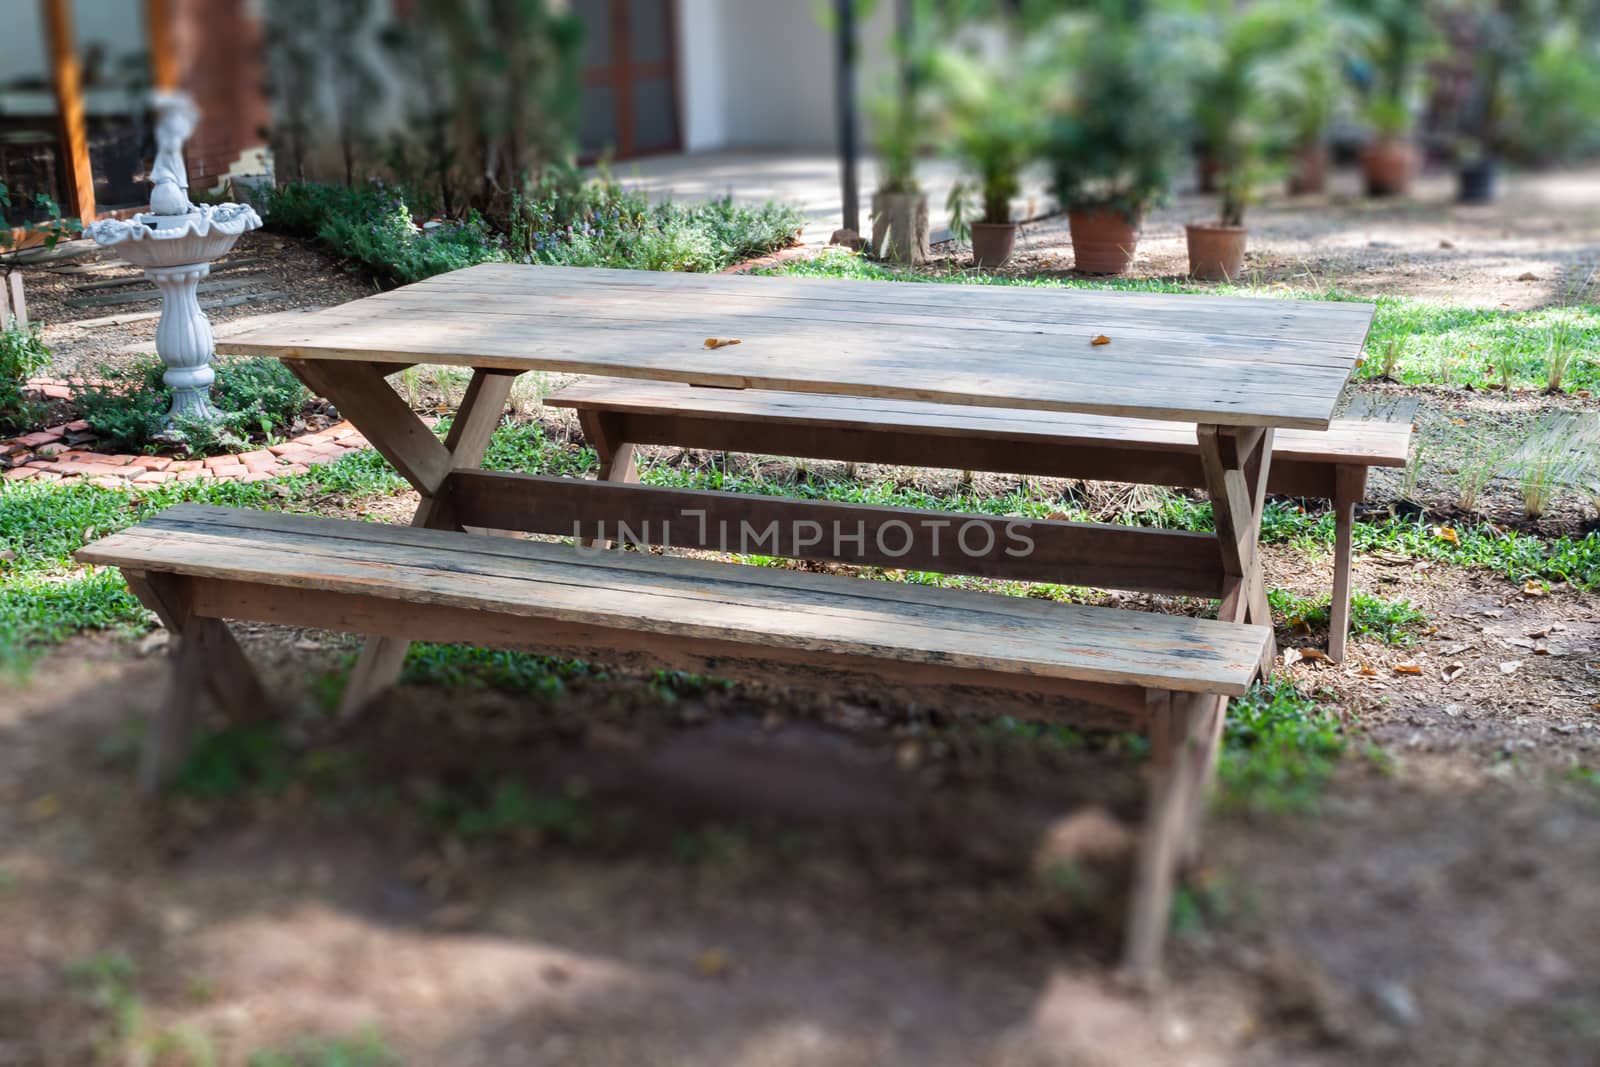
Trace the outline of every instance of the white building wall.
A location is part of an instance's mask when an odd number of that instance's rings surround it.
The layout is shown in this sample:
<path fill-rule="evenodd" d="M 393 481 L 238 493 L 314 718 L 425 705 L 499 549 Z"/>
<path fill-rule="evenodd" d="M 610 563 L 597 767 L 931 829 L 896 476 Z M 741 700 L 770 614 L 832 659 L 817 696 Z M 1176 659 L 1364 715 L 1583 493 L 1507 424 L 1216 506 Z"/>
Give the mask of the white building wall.
<path fill-rule="evenodd" d="M 826 0 L 678 0 L 678 84 L 685 150 L 698 151 L 722 148 L 773 148 L 832 151 L 836 146 L 834 38 L 819 14 L 833 8 Z M 893 2 L 880 2 L 858 28 L 860 48 L 860 91 L 864 96 L 891 76 L 893 66 L 887 45 L 893 22 Z"/>

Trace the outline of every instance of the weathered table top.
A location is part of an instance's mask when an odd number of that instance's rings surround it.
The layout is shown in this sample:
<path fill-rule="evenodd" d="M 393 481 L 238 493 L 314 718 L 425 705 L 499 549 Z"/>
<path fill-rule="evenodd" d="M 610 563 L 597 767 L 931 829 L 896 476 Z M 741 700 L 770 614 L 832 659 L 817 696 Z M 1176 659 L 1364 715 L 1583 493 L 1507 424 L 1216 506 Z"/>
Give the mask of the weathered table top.
<path fill-rule="evenodd" d="M 485 264 L 258 329 L 217 342 L 224 354 L 378 363 L 423 363 L 635 377 L 715 386 L 879 397 L 1232 425 L 1326 428 L 1359 356 L 1374 311 L 1372 304 L 1065 289 L 852 281 Z M 710 337 L 741 339 L 739 345 L 708 349 Z"/>

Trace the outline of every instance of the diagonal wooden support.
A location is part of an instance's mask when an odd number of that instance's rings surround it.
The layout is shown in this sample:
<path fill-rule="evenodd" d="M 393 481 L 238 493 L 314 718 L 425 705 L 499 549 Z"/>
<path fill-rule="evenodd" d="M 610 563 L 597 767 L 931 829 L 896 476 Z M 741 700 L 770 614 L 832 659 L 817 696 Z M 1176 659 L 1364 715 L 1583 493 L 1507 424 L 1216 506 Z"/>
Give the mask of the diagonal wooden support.
<path fill-rule="evenodd" d="M 1199 450 L 1208 493 L 1212 503 L 1218 544 L 1226 574 L 1219 619 L 1263 625 L 1270 630 L 1261 668 L 1268 669 L 1277 652 L 1271 633 L 1272 621 L 1258 547 L 1267 482 L 1270 471 L 1273 432 L 1202 424 L 1198 429 Z"/>
<path fill-rule="evenodd" d="M 476 369 L 443 444 L 390 386 L 378 366 L 327 361 L 289 361 L 291 367 L 307 385 L 334 403 L 380 453 L 416 488 L 422 498 L 412 520 L 412 526 L 437 529 L 460 529 L 442 491 L 451 472 L 478 468 L 504 411 L 517 371 Z M 364 646 L 341 699 L 340 714 L 353 715 L 379 692 L 393 684 L 402 667 L 410 642 L 388 637 L 370 637 Z"/>
<path fill-rule="evenodd" d="M 202 699 L 208 695 L 233 721 L 260 721 L 272 713 L 275 706 L 233 634 L 220 619 L 196 617 L 192 610 L 188 580 L 169 574 L 149 574 L 125 570 L 122 575 L 141 602 L 158 616 L 174 639 L 174 669 L 168 692 L 143 746 L 139 776 L 140 790 L 151 796 L 167 785 L 186 756 L 203 711 Z"/>

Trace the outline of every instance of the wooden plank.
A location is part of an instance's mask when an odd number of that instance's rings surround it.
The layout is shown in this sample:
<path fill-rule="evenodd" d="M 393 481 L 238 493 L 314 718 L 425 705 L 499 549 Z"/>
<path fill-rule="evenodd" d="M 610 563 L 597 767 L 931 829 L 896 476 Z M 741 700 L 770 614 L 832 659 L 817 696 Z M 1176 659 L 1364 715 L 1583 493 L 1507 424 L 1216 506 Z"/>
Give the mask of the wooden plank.
<path fill-rule="evenodd" d="M 1325 428 L 1360 348 L 1372 308 L 1226 300 L 1217 304 L 1200 297 L 1142 299 L 1149 294 L 980 291 L 960 286 L 849 284 L 815 288 L 784 279 L 680 277 L 642 272 L 484 265 L 308 316 L 302 324 L 245 332 L 218 345 L 232 354 L 370 362 L 422 362 L 599 374 L 716 386 L 1164 419 L 1221 424 Z M 1123 339 L 1101 349 L 1073 337 L 1073 315 L 1114 314 L 1126 325 Z M 1008 325 L 984 333 L 981 343 L 952 320 L 982 323 L 989 315 Z M 902 312 L 923 305 L 944 309 L 916 329 Z M 742 337 L 742 345 L 708 351 L 701 343 L 709 335 Z M 905 305 L 875 312 L 865 304 Z M 848 309 L 829 313 L 829 300 Z"/>
<path fill-rule="evenodd" d="M 1116 330 L 1114 341 L 1099 354 L 1104 358 L 1135 360 L 1179 346 L 1198 358 L 1256 354 L 1255 362 L 1307 368 L 1342 367 L 1348 347 L 1333 338 L 1289 339 L 1207 331 L 1202 317 L 1191 330 L 1177 330 L 1169 323 L 1129 320 L 1113 324 L 1094 314 L 1061 315 L 1050 321 L 1019 320 L 995 314 L 976 319 L 970 312 L 957 315 L 901 314 L 852 309 L 835 304 L 774 309 L 762 301 L 718 301 L 716 307 L 703 309 L 713 327 L 720 321 L 736 320 L 744 337 L 784 332 L 825 323 L 826 328 L 896 329 L 931 338 L 946 339 L 951 346 L 967 349 L 999 346 L 1036 348 L 1043 337 L 1060 347 L 1088 346 L 1097 329 Z M 580 305 L 577 299 L 531 302 L 521 293 L 466 293 L 453 298 L 455 307 L 529 326 L 577 315 L 598 327 L 648 320 L 659 298 L 616 301 L 585 294 Z M 392 314 L 429 313 L 438 305 L 437 294 L 401 288 L 373 298 Z"/>
<path fill-rule="evenodd" d="M 1254 336 L 1285 336 L 1320 342 L 1339 335 L 1360 339 L 1374 306 L 1367 303 L 1145 293 L 1119 290 L 893 282 L 760 276 L 715 276 L 665 272 L 640 272 L 611 269 L 528 267 L 511 264 L 487 264 L 433 278 L 412 288 L 450 291 L 454 294 L 512 292 L 555 301 L 578 293 L 585 302 L 597 296 L 621 299 L 642 293 L 661 294 L 668 299 L 719 300 L 753 296 L 772 304 L 815 304 L 891 309 L 913 309 L 930 315 L 967 313 L 1008 314 L 1047 322 L 1086 308 L 1102 322 L 1117 325 L 1161 320 L 1191 326 L 1201 314 L 1208 330 Z"/>
<path fill-rule="evenodd" d="M 65 214 L 77 217 L 86 223 L 95 219 L 96 205 L 84 114 L 81 75 L 68 0 L 41 0 L 51 58 L 51 68 L 62 147 L 63 184 L 67 191 Z"/>
<path fill-rule="evenodd" d="M 1141 730 L 1145 726 L 1143 689 L 919 663 L 908 664 L 861 654 L 826 654 L 788 649 L 754 641 L 718 641 L 647 633 L 631 627 L 590 627 L 431 604 L 414 604 L 399 612 L 389 598 L 210 579 L 194 579 L 198 609 L 229 618 L 420 640 L 527 651 L 601 663 L 626 672 L 642 673 L 665 667 L 811 691 L 843 691 L 900 698 L 927 705 L 958 709 L 962 714 L 988 713 L 1119 730 Z"/>
<path fill-rule="evenodd" d="M 65 302 L 69 307 L 82 308 L 124 305 L 160 300 L 160 293 L 151 283 L 145 283 L 149 286 L 147 291 L 95 294 L 67 298 Z M 226 279 L 203 282 L 197 286 L 197 292 L 201 294 L 232 292 L 260 285 L 260 279 Z"/>
<path fill-rule="evenodd" d="M 811 428 L 874 431 L 909 430 L 925 436 L 973 437 L 1026 443 L 1053 442 L 1198 455 L 1194 424 L 1140 419 L 1101 417 L 1062 412 L 1013 410 L 847 396 L 811 396 L 762 390 L 711 390 L 675 383 L 589 377 L 544 398 L 546 406 L 647 415 L 695 415 L 710 419 L 752 422 L 764 428 L 777 424 Z M 1360 463 L 1373 466 L 1405 466 L 1411 437 L 1410 426 L 1355 419 L 1334 421 L 1326 431 L 1283 430 L 1275 438 L 1273 459 Z M 771 454 L 796 454 L 773 449 Z"/>
<path fill-rule="evenodd" d="M 831 358 L 841 352 L 870 353 L 874 358 L 906 369 L 934 359 L 953 362 L 958 370 L 993 369 L 997 364 L 1019 359 L 1048 377 L 1064 374 L 1107 383 L 1140 382 L 1159 389 L 1163 381 L 1152 370 L 1184 374 L 1203 372 L 1207 377 L 1189 387 L 1227 393 L 1241 387 L 1272 388 L 1284 396 L 1319 397 L 1344 385 L 1351 371 L 1348 361 L 1326 361 L 1311 365 L 1275 358 L 1252 343 L 1227 346 L 1130 339 L 1111 352 L 1090 356 L 1088 339 L 1041 341 L 1033 335 L 987 335 L 980 344 L 953 331 L 874 328 L 816 320 L 747 320 L 741 321 L 743 356 L 760 354 L 803 362 Z M 689 324 L 662 325 L 630 313 L 616 317 L 529 311 L 494 313 L 464 303 L 452 305 L 446 313 L 474 326 L 464 337 L 488 345 L 496 338 L 516 338 L 519 351 L 529 358 L 567 353 L 596 359 L 674 351 L 704 356 L 703 333 Z M 408 306 L 383 305 L 380 296 L 317 313 L 316 324 L 336 335 L 353 330 L 362 343 L 385 349 L 417 338 L 417 329 L 406 324 L 438 315 L 433 299 Z"/>
<path fill-rule="evenodd" d="M 1059 604 L 973 592 L 630 553 L 587 553 L 575 547 L 316 518 L 185 505 L 80 550 L 80 561 L 265 585 L 378 597 L 398 605 L 429 604 L 594 627 L 619 627 L 690 640 L 744 642 L 801 653 L 836 654 L 1075 681 L 1224 693 L 1241 693 L 1253 675 L 1266 635 L 1264 630 L 1195 619 Z"/>
<path fill-rule="evenodd" d="M 288 294 L 274 290 L 205 299 L 198 302 L 203 311 L 282 299 Z M 68 322 L 66 325 L 82 328 L 89 328 L 151 320 L 160 318 L 161 311 L 157 309 L 148 311 L 128 312 Z"/>
<path fill-rule="evenodd" d="M 1050 520 L 1033 520 L 696 490 L 687 490 L 494 472 L 462 472 L 451 477 L 442 493 L 463 526 L 567 536 L 586 541 L 616 541 L 846 563 L 851 565 L 1066 584 L 1215 598 L 1221 596 L 1223 575 L 1213 539 L 1209 534 Z"/>

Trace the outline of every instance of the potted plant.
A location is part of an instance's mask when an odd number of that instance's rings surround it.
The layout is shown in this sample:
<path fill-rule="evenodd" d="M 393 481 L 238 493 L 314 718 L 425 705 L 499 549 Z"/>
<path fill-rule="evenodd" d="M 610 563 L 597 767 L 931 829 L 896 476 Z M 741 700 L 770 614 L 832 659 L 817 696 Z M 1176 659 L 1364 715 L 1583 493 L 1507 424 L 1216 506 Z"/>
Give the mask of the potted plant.
<path fill-rule="evenodd" d="M 1036 60 L 1040 51 L 1037 43 L 1016 42 L 979 38 L 940 50 L 933 65 L 946 145 L 971 173 L 973 180 L 957 182 L 948 200 L 952 231 L 958 239 L 970 237 L 976 266 L 991 269 L 1004 265 L 1012 254 L 1018 225 L 1011 218 L 1011 202 L 1020 193 L 1022 169 L 1035 158 L 1043 132 L 1040 86 L 1045 83 Z"/>
<path fill-rule="evenodd" d="M 1075 72 L 1069 89 L 1050 103 L 1051 112 L 1045 145 L 1057 199 L 1067 209 L 1077 271 L 1094 274 L 1123 274 L 1132 264 L 1143 213 L 1166 197 L 1173 175 L 1181 164 L 1185 143 L 1183 94 L 1152 72 L 1179 69 L 1173 48 L 1178 38 L 1158 19 L 1131 5 L 1103 5 L 1097 14 L 1057 20 L 1057 33 L 1041 35 L 1055 41 L 1060 68 Z"/>
<path fill-rule="evenodd" d="M 1366 94 L 1366 117 L 1375 137 L 1361 152 L 1361 167 L 1369 196 L 1402 195 L 1408 191 L 1419 155 L 1409 135 L 1420 67 L 1431 45 L 1435 32 L 1425 5 L 1414 0 L 1345 0 L 1351 11 L 1367 22 L 1363 77 Z"/>
<path fill-rule="evenodd" d="M 1274 92 L 1273 64 L 1280 62 L 1297 37 L 1296 11 L 1292 3 L 1264 0 L 1240 9 L 1227 0 L 1209 0 L 1209 11 L 1198 27 L 1195 83 L 1192 94 L 1195 124 L 1204 154 L 1215 166 L 1215 185 L 1221 196 L 1218 221 L 1188 224 L 1186 231 L 1191 276 L 1207 280 L 1237 279 L 1242 270 L 1247 235 L 1244 225 L 1245 207 L 1255 199 L 1269 146 L 1284 139 L 1278 131 L 1283 109 Z"/>
<path fill-rule="evenodd" d="M 1364 21 L 1346 16 L 1340 9 L 1330 10 L 1322 0 L 1297 0 L 1284 6 L 1295 24 L 1291 42 L 1266 72 L 1270 92 L 1285 127 L 1289 195 L 1318 195 L 1326 192 L 1329 157 L 1327 131 L 1344 96 L 1345 84 L 1339 69 L 1347 49 L 1362 40 Z"/>

